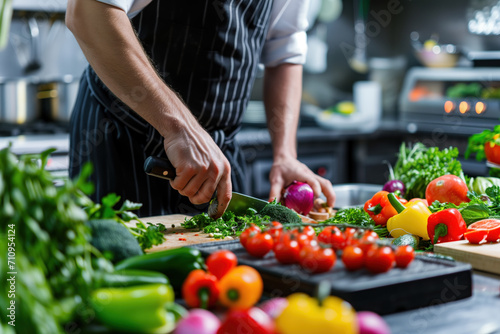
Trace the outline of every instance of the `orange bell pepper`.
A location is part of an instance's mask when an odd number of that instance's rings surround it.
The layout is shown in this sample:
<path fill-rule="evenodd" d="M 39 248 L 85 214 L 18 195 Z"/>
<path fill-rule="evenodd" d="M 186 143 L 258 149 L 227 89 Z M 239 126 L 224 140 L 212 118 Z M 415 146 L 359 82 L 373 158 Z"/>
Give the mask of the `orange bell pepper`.
<path fill-rule="evenodd" d="M 263 281 L 258 271 L 250 266 L 243 265 L 239 265 L 229 271 L 219 282 L 220 293 L 219 296 L 219 302 L 223 305 L 231 309 L 247 309 L 255 305 L 261 297 L 263 290 Z"/>

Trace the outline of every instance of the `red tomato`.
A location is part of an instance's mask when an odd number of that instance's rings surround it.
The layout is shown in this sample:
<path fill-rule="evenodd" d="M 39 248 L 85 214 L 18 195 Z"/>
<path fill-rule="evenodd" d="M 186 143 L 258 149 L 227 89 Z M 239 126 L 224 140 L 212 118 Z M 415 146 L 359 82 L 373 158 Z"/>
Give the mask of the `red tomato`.
<path fill-rule="evenodd" d="M 255 233 L 260 233 L 260 231 L 261 231 L 259 227 L 253 224 L 251 224 L 251 226 L 246 229 L 240 234 L 239 238 L 240 242 L 244 248 L 246 248 L 246 244 L 250 234 Z"/>
<path fill-rule="evenodd" d="M 297 236 L 296 234 L 296 239 L 300 247 L 301 248 L 302 248 L 310 243 L 313 239 L 309 238 L 310 237 L 305 234 L 298 234 Z"/>
<path fill-rule="evenodd" d="M 299 263 L 301 267 L 312 273 L 321 273 L 329 271 L 334 265 L 336 261 L 336 256 L 334 251 L 330 248 L 323 248 L 318 246 L 308 245 L 300 250 L 300 259 Z"/>
<path fill-rule="evenodd" d="M 404 245 L 398 247 L 396 250 L 395 255 L 396 266 L 402 268 L 406 268 L 413 260 L 415 256 L 414 248 L 409 245 L 403 246 Z"/>
<path fill-rule="evenodd" d="M 302 231 L 301 233 L 306 235 L 309 239 L 313 239 L 316 235 L 316 233 L 313 227 L 311 226 L 305 226 Z"/>
<path fill-rule="evenodd" d="M 470 200 L 467 196 L 468 189 L 466 183 L 459 177 L 454 175 L 448 174 L 449 175 L 444 175 L 433 180 L 427 185 L 426 192 L 426 199 L 429 204 L 432 204 L 436 200 L 442 203 L 452 203 L 458 205 L 463 202 L 469 202 Z"/>
<path fill-rule="evenodd" d="M 369 230 L 367 230 L 362 236 L 359 240 L 358 245 L 363 251 L 366 255 L 370 249 L 375 246 L 376 241 L 380 239 L 377 233 L 373 231 Z"/>
<path fill-rule="evenodd" d="M 500 146 L 495 144 L 494 142 L 489 142 L 484 145 L 484 152 L 486 156 L 486 159 L 491 162 L 496 164 L 500 164 Z M 500 135 L 496 134 L 493 139 L 497 139 Z"/>
<path fill-rule="evenodd" d="M 344 265 L 348 270 L 353 271 L 360 269 L 364 266 L 365 256 L 363 251 L 360 247 L 351 245 L 345 247 L 342 254 L 342 261 Z"/>
<path fill-rule="evenodd" d="M 207 258 L 206 263 L 208 271 L 215 276 L 220 280 L 225 274 L 237 265 L 238 261 L 236 255 L 232 252 L 228 250 L 220 250 L 210 254 Z"/>
<path fill-rule="evenodd" d="M 488 235 L 487 236 L 486 241 L 491 242 L 496 242 L 499 238 L 500 240 L 500 220 L 496 219 L 490 219 L 485 219 L 475 222 L 468 226 L 468 231 L 471 230 L 484 229 L 488 231 Z"/>
<path fill-rule="evenodd" d="M 368 270 L 373 273 L 381 273 L 389 271 L 393 267 L 395 263 L 395 256 L 393 250 L 388 246 L 382 246 L 384 247 L 373 248 L 369 251 L 366 257 L 365 261 L 365 265 Z"/>
<path fill-rule="evenodd" d="M 488 235 L 488 231 L 486 230 L 476 229 L 474 230 L 468 230 L 468 231 L 464 233 L 464 237 L 469 243 L 474 244 L 478 244 L 482 243 L 486 241 Z"/>
<path fill-rule="evenodd" d="M 273 240 L 270 234 L 265 232 L 263 233 L 258 233 L 249 237 L 246 243 L 246 249 L 249 254 L 255 257 L 263 258 L 268 252 L 272 250 L 273 246 Z"/>
<path fill-rule="evenodd" d="M 336 231 L 335 228 L 332 232 L 331 237 L 331 244 L 333 249 L 336 250 L 340 250 L 344 249 L 346 245 L 346 241 L 344 233 L 342 233 L 337 227 Z"/>
<path fill-rule="evenodd" d="M 271 236 L 273 239 L 274 243 L 278 242 L 281 237 L 282 232 L 283 230 L 283 228 L 282 224 L 276 221 L 272 221 L 274 222 L 271 222 L 271 226 L 268 231 L 268 232 Z"/>
<path fill-rule="evenodd" d="M 296 240 L 285 240 L 282 242 L 278 242 L 273 248 L 275 256 L 278 262 L 284 264 L 288 264 L 299 263 L 300 257 L 300 246 Z"/>
<path fill-rule="evenodd" d="M 318 234 L 317 239 L 320 242 L 326 244 L 331 244 L 331 239 L 333 228 L 333 226 L 327 226 Z"/>
<path fill-rule="evenodd" d="M 359 243 L 359 240 L 358 235 L 359 237 L 358 229 L 349 227 L 345 229 L 343 233 L 346 244 L 346 246 L 349 245 L 354 245 Z"/>

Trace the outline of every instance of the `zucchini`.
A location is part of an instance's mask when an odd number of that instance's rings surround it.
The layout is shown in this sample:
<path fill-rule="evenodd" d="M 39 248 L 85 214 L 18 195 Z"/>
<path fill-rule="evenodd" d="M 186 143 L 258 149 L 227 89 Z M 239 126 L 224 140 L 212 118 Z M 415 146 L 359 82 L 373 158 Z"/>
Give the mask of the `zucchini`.
<path fill-rule="evenodd" d="M 179 291 L 185 279 L 192 270 L 199 269 L 205 269 L 204 260 L 199 250 L 187 247 L 181 247 L 157 252 L 149 253 L 128 258 L 116 264 L 115 269 L 117 270 L 134 269 L 156 271 L 161 273 L 167 276 L 171 284 L 175 290 Z"/>

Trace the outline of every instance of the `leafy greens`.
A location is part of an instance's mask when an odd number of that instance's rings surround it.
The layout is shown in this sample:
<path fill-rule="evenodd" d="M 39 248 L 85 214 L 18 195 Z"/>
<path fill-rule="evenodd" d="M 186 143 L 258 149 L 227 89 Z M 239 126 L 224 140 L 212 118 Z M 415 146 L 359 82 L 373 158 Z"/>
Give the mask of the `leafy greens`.
<path fill-rule="evenodd" d="M 420 142 L 416 142 L 412 147 L 402 143 L 398 156 L 398 159 L 393 169 L 395 179 L 400 179 L 406 186 L 405 199 L 418 198 L 425 198 L 425 191 L 428 184 L 436 178 L 448 174 L 452 174 L 460 177 L 465 180 L 465 176 L 462 169 L 461 163 L 457 159 L 459 153 L 457 148 L 446 148 L 441 150 L 437 147 L 428 147 Z"/>

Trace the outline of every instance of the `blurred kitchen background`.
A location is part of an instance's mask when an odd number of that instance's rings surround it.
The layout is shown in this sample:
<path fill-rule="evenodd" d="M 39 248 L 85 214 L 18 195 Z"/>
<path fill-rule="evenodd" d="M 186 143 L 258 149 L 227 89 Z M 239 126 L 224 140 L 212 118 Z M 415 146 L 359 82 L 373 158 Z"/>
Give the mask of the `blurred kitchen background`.
<path fill-rule="evenodd" d="M 458 146 L 465 172 L 471 176 L 488 174 L 486 163 L 463 158 L 468 136 L 498 124 L 500 117 L 500 0 L 311 0 L 308 59 L 304 69 L 303 101 L 298 139 L 299 158 L 316 172 L 337 184 L 350 183 L 383 184 L 388 178 L 387 163 L 394 163 L 401 142 L 421 141 L 430 146 Z M 57 147 L 49 168 L 64 177 L 67 168 L 68 140 L 67 125 L 81 74 L 87 63 L 73 37 L 64 24 L 66 0 L 12 0 L 11 27 L 6 34 L 10 3 L 0 0 L 0 18 L 5 46 L 0 52 L 0 147 L 12 142 L 16 153 L 35 153 L 47 147 Z M 267 180 L 272 154 L 261 101 L 262 76 L 261 72 L 256 81 L 239 139 L 247 156 L 249 189 L 254 196 L 265 197 L 270 188 Z"/>

